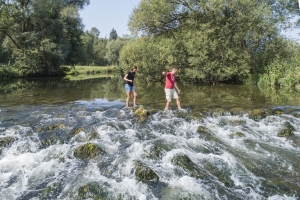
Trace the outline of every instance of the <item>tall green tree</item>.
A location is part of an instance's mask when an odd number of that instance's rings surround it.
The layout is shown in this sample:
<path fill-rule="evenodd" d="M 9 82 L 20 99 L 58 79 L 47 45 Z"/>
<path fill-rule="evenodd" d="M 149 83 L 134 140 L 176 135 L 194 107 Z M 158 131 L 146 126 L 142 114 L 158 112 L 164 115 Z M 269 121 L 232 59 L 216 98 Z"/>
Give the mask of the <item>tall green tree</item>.
<path fill-rule="evenodd" d="M 112 40 L 116 40 L 118 37 L 117 31 L 113 28 L 110 33 L 109 39 Z"/>
<path fill-rule="evenodd" d="M 26 75 L 51 75 L 59 73 L 59 68 L 61 64 L 73 64 L 77 62 L 82 50 L 80 37 L 83 27 L 78 13 L 78 9 L 82 9 L 84 6 L 89 4 L 89 0 L 12 0 L 4 2 L 1 6 L 0 30 L 5 36 L 5 43 L 2 43 L 2 47 L 13 50 L 11 56 L 15 66 L 19 68 L 21 74 Z"/>
<path fill-rule="evenodd" d="M 281 49 L 285 44 L 280 35 L 282 28 L 289 27 L 289 19 L 299 15 L 298 2 L 289 0 L 285 1 L 269 0 L 262 2 L 258 0 L 213 0 L 209 1 L 197 0 L 142 0 L 139 5 L 133 12 L 130 18 L 129 25 L 131 32 L 137 35 L 144 35 L 153 38 L 159 38 L 163 40 L 173 38 L 176 48 L 169 54 L 175 57 L 184 57 L 176 65 L 183 69 L 187 77 L 207 82 L 228 81 L 240 81 L 250 73 L 260 73 L 264 71 L 264 66 L 271 61 L 276 55 L 280 54 Z"/>
<path fill-rule="evenodd" d="M 114 64 L 119 64 L 119 58 L 120 52 L 122 48 L 126 43 L 127 41 L 122 40 L 119 38 L 115 39 L 117 40 L 109 40 L 106 46 L 106 58 L 108 59 L 109 63 Z"/>

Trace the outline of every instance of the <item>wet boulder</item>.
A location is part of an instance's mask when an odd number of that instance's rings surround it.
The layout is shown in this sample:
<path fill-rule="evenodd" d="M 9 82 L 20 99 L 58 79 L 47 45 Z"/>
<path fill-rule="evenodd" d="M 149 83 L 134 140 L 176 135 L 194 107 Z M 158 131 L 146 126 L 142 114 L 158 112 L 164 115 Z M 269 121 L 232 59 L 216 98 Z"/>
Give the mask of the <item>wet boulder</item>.
<path fill-rule="evenodd" d="M 185 171 L 189 173 L 192 177 L 203 179 L 206 178 L 206 174 L 200 170 L 194 162 L 185 154 L 178 154 L 174 156 L 171 161 L 173 165 L 180 167 Z"/>
<path fill-rule="evenodd" d="M 9 147 L 15 142 L 16 138 L 12 137 L 0 137 L 0 148 L 3 147 Z"/>
<path fill-rule="evenodd" d="M 227 187 L 233 187 L 235 186 L 234 181 L 230 178 L 231 174 L 229 170 L 224 169 L 220 170 L 220 168 L 211 163 L 203 163 L 204 167 L 208 170 L 211 175 L 214 176 Z"/>
<path fill-rule="evenodd" d="M 80 132 L 84 132 L 84 129 L 82 128 L 76 128 L 78 129 L 74 130 L 74 136 L 80 133 Z"/>
<path fill-rule="evenodd" d="M 149 148 L 149 152 L 147 152 L 146 157 L 152 159 L 156 159 L 156 160 L 161 158 L 166 152 L 171 151 L 174 147 L 174 145 L 169 142 L 167 142 L 163 140 L 158 140 L 154 141 L 153 145 Z"/>
<path fill-rule="evenodd" d="M 74 152 L 74 156 L 83 160 L 89 160 L 94 158 L 100 155 L 104 155 L 105 153 L 105 151 L 101 148 L 95 144 L 90 143 L 86 143 L 86 144 L 79 146 Z"/>
<path fill-rule="evenodd" d="M 145 109 L 143 108 L 145 107 L 141 106 L 139 108 L 135 110 L 134 114 L 139 117 L 139 118 L 138 122 L 141 123 L 145 123 L 147 119 L 147 117 L 150 113 L 151 112 Z"/>
<path fill-rule="evenodd" d="M 277 135 L 279 137 L 284 137 L 293 136 L 294 134 L 295 129 L 294 128 L 290 123 L 291 122 L 285 122 L 283 126 L 284 127 L 280 129 Z"/>
<path fill-rule="evenodd" d="M 37 132 L 50 131 L 58 130 L 61 129 L 65 129 L 67 128 L 66 125 L 62 124 L 49 124 L 48 126 L 40 127 L 37 129 Z"/>
<path fill-rule="evenodd" d="M 240 107 L 234 107 L 230 109 L 230 113 L 231 115 L 244 116 L 242 115 L 247 114 L 247 112 L 244 108 Z"/>
<path fill-rule="evenodd" d="M 266 109 L 255 109 L 251 111 L 249 111 L 248 115 L 249 113 L 249 118 L 255 120 L 253 121 L 258 121 L 264 118 L 268 115 L 271 115 L 272 113 L 272 112 Z"/>
<path fill-rule="evenodd" d="M 226 109 L 221 108 L 217 108 L 211 111 L 211 115 L 214 117 L 224 116 L 229 114 L 230 113 L 225 110 Z"/>
<path fill-rule="evenodd" d="M 96 200 L 107 199 L 115 199 L 111 197 L 107 191 L 106 187 L 99 184 L 100 183 L 94 182 L 92 182 L 80 187 L 72 196 L 75 199 L 92 199 Z"/>
<path fill-rule="evenodd" d="M 207 133 L 208 131 L 208 129 L 204 126 L 200 126 L 197 128 L 197 132 L 200 133 Z"/>
<path fill-rule="evenodd" d="M 134 165 L 135 167 L 135 176 L 138 181 L 145 182 L 158 182 L 159 180 L 159 176 L 149 167 L 145 165 L 139 161 L 135 161 Z"/>
<path fill-rule="evenodd" d="M 241 132 L 237 132 L 235 133 L 230 135 L 230 137 L 231 139 L 236 138 L 246 137 L 245 136 L 245 134 Z"/>

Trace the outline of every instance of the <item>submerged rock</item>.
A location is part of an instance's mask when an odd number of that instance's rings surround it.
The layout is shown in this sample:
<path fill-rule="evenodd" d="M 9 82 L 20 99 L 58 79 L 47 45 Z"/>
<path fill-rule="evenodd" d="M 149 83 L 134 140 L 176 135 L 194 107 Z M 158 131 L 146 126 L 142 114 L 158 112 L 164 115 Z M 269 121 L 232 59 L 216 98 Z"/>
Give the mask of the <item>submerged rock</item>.
<path fill-rule="evenodd" d="M 74 155 L 77 159 L 78 158 L 85 160 L 89 160 L 94 158 L 98 156 L 99 155 L 104 155 L 105 153 L 105 151 L 101 148 L 95 144 L 90 143 L 86 143 L 86 144 L 80 146 L 74 151 Z"/>
<path fill-rule="evenodd" d="M 277 135 L 279 137 L 286 137 L 294 135 L 294 131 L 295 131 L 294 127 L 289 123 L 291 122 L 285 122 L 283 126 L 284 127 L 280 129 Z"/>
<path fill-rule="evenodd" d="M 149 167 L 145 165 L 139 161 L 135 161 L 135 176 L 138 181 L 145 182 L 158 182 L 159 180 L 159 178 L 157 174 Z"/>

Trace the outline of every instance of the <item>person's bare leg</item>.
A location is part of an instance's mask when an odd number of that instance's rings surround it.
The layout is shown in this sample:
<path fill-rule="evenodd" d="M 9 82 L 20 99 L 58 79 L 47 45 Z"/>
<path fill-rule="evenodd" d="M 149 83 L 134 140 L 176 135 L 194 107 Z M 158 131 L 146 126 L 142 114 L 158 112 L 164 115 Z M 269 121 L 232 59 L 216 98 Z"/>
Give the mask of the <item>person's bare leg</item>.
<path fill-rule="evenodd" d="M 170 110 L 170 102 L 167 101 L 166 106 L 166 110 Z"/>
<path fill-rule="evenodd" d="M 137 104 L 137 94 L 134 90 L 133 92 L 134 98 L 134 106 L 138 105 Z"/>
<path fill-rule="evenodd" d="M 181 110 L 180 101 L 178 97 L 176 100 L 178 108 L 178 110 Z"/>
<path fill-rule="evenodd" d="M 130 94 L 130 92 L 126 92 L 127 96 L 126 101 L 126 108 L 130 107 L 129 106 Z"/>

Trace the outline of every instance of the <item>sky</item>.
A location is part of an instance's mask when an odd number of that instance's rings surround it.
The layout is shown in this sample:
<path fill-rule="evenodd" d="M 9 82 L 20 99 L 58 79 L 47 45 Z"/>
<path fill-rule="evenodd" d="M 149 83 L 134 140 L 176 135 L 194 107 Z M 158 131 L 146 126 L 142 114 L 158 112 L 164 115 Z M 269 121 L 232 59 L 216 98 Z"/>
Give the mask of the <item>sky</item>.
<path fill-rule="evenodd" d="M 140 0 L 90 0 L 90 4 L 80 11 L 80 15 L 85 26 L 85 30 L 91 30 L 92 27 L 96 27 L 100 32 L 100 37 L 105 38 L 109 38 L 109 35 L 112 29 L 114 28 L 119 36 L 128 35 L 130 34 L 130 32 L 127 25 L 129 20 L 129 16 L 130 16 L 134 8 L 138 6 Z"/>
<path fill-rule="evenodd" d="M 114 28 L 117 32 L 118 36 L 122 37 L 124 35 L 130 35 L 130 32 L 127 25 L 129 20 L 129 16 L 130 16 L 134 8 L 138 6 L 138 5 L 141 0 L 90 0 L 90 4 L 80 11 L 80 15 L 82 19 L 85 26 L 85 30 L 91 30 L 92 27 L 96 27 L 100 32 L 100 37 L 105 38 L 109 38 L 110 31 Z M 291 30 L 287 31 L 283 34 L 289 38 L 294 39 L 300 41 L 299 32 L 300 34 L 300 29 Z"/>

